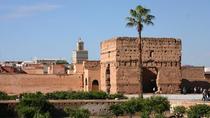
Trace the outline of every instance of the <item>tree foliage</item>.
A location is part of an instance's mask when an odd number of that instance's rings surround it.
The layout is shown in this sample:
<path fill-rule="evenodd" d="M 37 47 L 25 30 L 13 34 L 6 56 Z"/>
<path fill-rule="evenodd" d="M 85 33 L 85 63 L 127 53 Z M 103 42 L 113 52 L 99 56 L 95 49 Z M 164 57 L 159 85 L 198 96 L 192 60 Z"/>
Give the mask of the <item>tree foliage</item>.
<path fill-rule="evenodd" d="M 175 108 L 174 106 L 174 111 L 173 112 L 176 118 L 182 118 L 184 115 L 186 111 L 186 108 L 183 106 L 176 106 Z"/>
<path fill-rule="evenodd" d="M 50 112 L 53 108 L 53 106 L 48 102 L 46 98 L 42 93 L 38 92 L 39 93 L 26 93 L 21 95 L 20 101 L 16 108 L 17 112 L 18 112 L 18 116 L 22 118 L 39 118 L 37 117 L 49 118 L 50 116 Z"/>
<path fill-rule="evenodd" d="M 14 100 L 18 97 L 15 95 L 10 95 L 10 97 L 7 93 L 0 91 L 0 100 Z"/>
<path fill-rule="evenodd" d="M 119 104 L 116 106 L 114 105 L 109 108 L 113 111 L 111 112 L 117 116 L 120 113 L 127 113 L 131 118 L 136 112 L 140 112 L 140 114 L 141 118 L 149 118 L 150 115 L 153 115 L 153 117 L 161 118 L 165 116 L 162 114 L 166 111 L 170 110 L 170 104 L 167 98 L 159 96 L 152 96 L 152 97 L 144 99 L 140 98 L 134 99 L 134 98 L 127 101 L 123 103 Z M 121 111 L 122 109 L 123 111 L 123 112 Z"/>
<path fill-rule="evenodd" d="M 47 99 L 51 99 L 55 100 L 62 99 L 113 99 L 117 98 L 122 99 L 126 99 L 126 97 L 124 95 L 120 94 L 116 94 L 110 95 L 104 92 L 100 91 L 99 92 L 95 91 L 88 92 L 84 92 L 80 91 L 82 92 L 68 91 L 61 91 L 59 92 L 47 93 L 46 95 Z"/>
<path fill-rule="evenodd" d="M 56 64 L 70 64 L 65 60 L 58 60 L 57 59 Z"/>
<path fill-rule="evenodd" d="M 117 117 L 124 114 L 124 109 L 122 105 L 118 104 L 114 104 L 110 106 L 110 109 L 113 114 Z"/>
<path fill-rule="evenodd" d="M 197 105 L 191 106 L 187 112 L 187 116 L 190 118 L 194 118 L 207 117 L 209 115 L 210 111 L 210 106 L 203 104 L 199 104 Z"/>

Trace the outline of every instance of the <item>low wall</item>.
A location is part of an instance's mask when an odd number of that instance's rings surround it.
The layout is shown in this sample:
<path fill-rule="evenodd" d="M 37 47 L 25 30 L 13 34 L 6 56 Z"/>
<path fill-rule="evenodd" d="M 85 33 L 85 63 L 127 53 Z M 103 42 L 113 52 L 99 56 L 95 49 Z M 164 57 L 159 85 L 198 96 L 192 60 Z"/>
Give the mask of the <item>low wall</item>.
<path fill-rule="evenodd" d="M 7 93 L 8 94 L 18 94 L 28 92 L 26 93 L 31 93 L 39 91 L 43 93 L 47 93 L 55 91 L 79 91 L 83 90 L 82 77 L 82 75 L 80 74 L 68 75 L 39 75 L 21 74 L 0 74 L 0 91 L 3 91 Z"/>
<path fill-rule="evenodd" d="M 50 100 L 50 104 L 51 102 L 56 108 L 61 109 L 62 109 L 66 107 L 74 107 L 74 106 L 87 109 L 91 112 L 91 115 L 105 115 L 110 114 L 109 107 L 109 106 L 113 104 L 122 103 L 128 100 Z M 206 104 L 210 106 L 210 102 L 206 102 L 198 100 L 169 100 L 171 105 L 171 107 L 179 106 L 183 106 L 187 107 L 198 104 Z M 9 101 L 0 101 L 0 104 L 8 104 L 9 107 L 13 107 L 14 108 L 19 101 L 11 100 L 7 100 Z"/>

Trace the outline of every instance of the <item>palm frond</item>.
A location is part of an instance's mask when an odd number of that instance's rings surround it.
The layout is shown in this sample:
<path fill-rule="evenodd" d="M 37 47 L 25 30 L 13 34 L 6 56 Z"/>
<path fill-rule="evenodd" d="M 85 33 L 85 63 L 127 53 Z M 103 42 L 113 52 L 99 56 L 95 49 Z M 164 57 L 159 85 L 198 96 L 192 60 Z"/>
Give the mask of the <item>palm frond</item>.
<path fill-rule="evenodd" d="M 145 23 L 147 25 L 153 25 L 155 24 L 151 21 L 156 17 L 152 15 L 148 15 L 144 18 L 146 19 L 143 19 L 143 23 Z"/>
<path fill-rule="evenodd" d="M 137 12 L 135 10 L 131 9 L 130 11 L 130 15 L 133 17 L 137 17 Z"/>
<path fill-rule="evenodd" d="M 137 30 L 138 29 L 142 30 L 143 28 L 143 24 L 147 25 L 151 25 L 155 24 L 151 21 L 155 18 L 155 16 L 148 14 L 150 13 L 150 9 L 147 9 L 140 5 L 138 5 L 135 9 L 131 9 L 130 12 L 130 17 L 128 17 L 126 18 L 128 22 L 127 22 L 126 26 L 131 27 L 137 26 Z"/>
<path fill-rule="evenodd" d="M 126 25 L 128 27 L 132 27 L 137 25 L 138 23 L 135 18 L 131 17 L 126 17 L 127 22 L 128 21 Z"/>
<path fill-rule="evenodd" d="M 125 25 L 128 27 L 134 27 L 136 25 L 133 23 L 129 22 Z"/>

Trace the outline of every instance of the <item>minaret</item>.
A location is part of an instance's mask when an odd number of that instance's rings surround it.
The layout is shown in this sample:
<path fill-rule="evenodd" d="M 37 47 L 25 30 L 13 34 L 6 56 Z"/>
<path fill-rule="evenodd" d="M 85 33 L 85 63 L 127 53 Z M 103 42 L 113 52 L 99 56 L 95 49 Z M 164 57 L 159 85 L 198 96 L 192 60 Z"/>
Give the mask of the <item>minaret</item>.
<path fill-rule="evenodd" d="M 80 37 L 79 40 L 78 39 L 76 50 L 73 51 L 72 58 L 72 63 L 77 64 L 81 64 L 84 62 L 82 61 L 88 60 L 88 51 L 84 49 L 84 43 L 81 39 Z"/>

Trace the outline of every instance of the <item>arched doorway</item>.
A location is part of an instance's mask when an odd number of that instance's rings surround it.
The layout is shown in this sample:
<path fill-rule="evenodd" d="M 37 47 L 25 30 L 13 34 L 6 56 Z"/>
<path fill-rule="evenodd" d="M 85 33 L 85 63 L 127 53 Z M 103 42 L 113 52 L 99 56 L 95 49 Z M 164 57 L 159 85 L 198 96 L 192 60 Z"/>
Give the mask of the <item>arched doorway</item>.
<path fill-rule="evenodd" d="M 156 70 L 157 72 L 156 68 L 144 68 L 143 71 L 143 82 L 142 80 L 143 88 L 143 92 L 146 93 L 152 93 L 157 91 L 157 85 L 156 81 L 157 77 Z"/>
<path fill-rule="evenodd" d="M 99 91 L 99 84 L 98 80 L 93 80 L 92 85 L 92 91 Z"/>
<path fill-rule="evenodd" d="M 106 81 L 106 92 L 109 93 L 110 93 L 111 84 L 110 81 L 110 65 L 109 63 L 106 69 L 106 73 L 105 77 Z"/>

